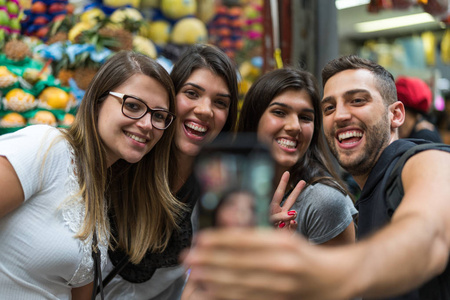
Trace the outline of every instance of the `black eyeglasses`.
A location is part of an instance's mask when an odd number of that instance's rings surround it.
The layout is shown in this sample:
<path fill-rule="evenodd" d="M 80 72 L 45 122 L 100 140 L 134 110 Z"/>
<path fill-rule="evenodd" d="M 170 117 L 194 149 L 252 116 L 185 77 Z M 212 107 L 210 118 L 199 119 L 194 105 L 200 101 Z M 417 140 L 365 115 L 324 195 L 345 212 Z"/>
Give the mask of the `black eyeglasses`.
<path fill-rule="evenodd" d="M 149 108 L 147 104 L 140 99 L 136 97 L 116 92 L 111 92 L 110 90 L 109 94 L 118 98 L 122 99 L 122 111 L 123 115 L 129 118 L 134 119 L 140 119 L 150 112 L 151 119 L 151 123 L 154 128 L 162 130 L 167 129 L 176 117 L 173 113 L 164 109 L 155 109 Z"/>

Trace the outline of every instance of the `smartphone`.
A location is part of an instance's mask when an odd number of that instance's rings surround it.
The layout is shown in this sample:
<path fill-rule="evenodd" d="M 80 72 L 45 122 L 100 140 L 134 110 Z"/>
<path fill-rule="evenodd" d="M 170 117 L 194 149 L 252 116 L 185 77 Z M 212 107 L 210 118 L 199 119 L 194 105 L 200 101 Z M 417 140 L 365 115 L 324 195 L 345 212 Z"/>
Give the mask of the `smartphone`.
<path fill-rule="evenodd" d="M 258 143 L 254 134 L 239 134 L 235 135 L 221 135 L 212 143 L 204 147 L 197 157 L 194 167 L 194 172 L 201 187 L 201 197 L 199 201 L 199 228 L 216 227 L 236 227 L 269 226 L 269 205 L 273 195 L 274 163 L 269 151 L 264 145 Z"/>

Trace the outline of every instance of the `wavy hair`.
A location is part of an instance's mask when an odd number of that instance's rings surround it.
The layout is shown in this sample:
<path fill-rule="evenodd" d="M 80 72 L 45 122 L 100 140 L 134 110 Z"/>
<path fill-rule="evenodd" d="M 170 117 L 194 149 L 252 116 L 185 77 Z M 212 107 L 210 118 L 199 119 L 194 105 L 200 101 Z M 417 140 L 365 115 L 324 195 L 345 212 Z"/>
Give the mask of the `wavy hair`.
<path fill-rule="evenodd" d="M 143 74 L 157 80 L 167 92 L 170 111 L 175 112 L 175 97 L 173 85 L 169 75 L 161 66 L 147 56 L 129 51 L 122 51 L 112 56 L 99 70 L 91 82 L 82 100 L 74 123 L 65 134 L 75 153 L 75 162 L 80 190 L 86 210 L 86 215 L 82 227 L 76 236 L 84 241 L 96 230 L 99 235 L 109 236 L 108 210 L 117 225 L 118 246 L 126 251 L 133 263 L 139 262 L 147 251 L 162 251 L 167 245 L 173 230 L 177 228 L 177 221 L 184 206 L 173 197 L 168 186 L 168 173 L 169 153 L 174 133 L 174 125 L 167 128 L 162 137 L 150 152 L 134 165 L 120 159 L 108 169 L 105 146 L 98 132 L 98 119 L 99 105 L 106 97 L 108 92 L 119 86 L 136 74 Z"/>

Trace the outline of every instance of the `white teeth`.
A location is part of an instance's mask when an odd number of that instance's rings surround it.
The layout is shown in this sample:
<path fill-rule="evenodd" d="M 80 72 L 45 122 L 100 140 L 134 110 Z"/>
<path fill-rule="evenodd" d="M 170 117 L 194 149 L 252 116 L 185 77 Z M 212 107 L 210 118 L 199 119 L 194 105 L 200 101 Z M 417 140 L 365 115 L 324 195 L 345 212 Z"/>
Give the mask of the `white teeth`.
<path fill-rule="evenodd" d="M 343 141 L 341 140 L 346 139 L 354 137 L 362 137 L 362 133 L 361 132 L 353 131 L 347 131 L 349 132 L 342 133 L 338 135 L 338 136 L 339 141 Z"/>
<path fill-rule="evenodd" d="M 126 133 L 127 136 L 138 142 L 142 143 L 146 142 L 146 139 L 141 138 L 134 135 L 130 133 Z"/>
<path fill-rule="evenodd" d="M 297 142 L 295 141 L 290 140 L 282 138 L 277 140 L 276 140 L 278 144 L 279 144 L 287 148 L 295 148 L 297 146 Z"/>
<path fill-rule="evenodd" d="M 207 128 L 199 125 L 195 125 L 194 123 L 185 123 L 185 126 L 193 130 L 200 132 L 202 132 L 202 133 L 207 131 Z"/>

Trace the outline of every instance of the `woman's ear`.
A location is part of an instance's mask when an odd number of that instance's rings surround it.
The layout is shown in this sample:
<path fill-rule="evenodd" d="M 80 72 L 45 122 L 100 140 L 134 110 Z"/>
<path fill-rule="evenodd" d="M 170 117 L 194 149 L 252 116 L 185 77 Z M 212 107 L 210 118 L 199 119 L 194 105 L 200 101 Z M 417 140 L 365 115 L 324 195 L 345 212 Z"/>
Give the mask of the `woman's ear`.
<path fill-rule="evenodd" d="M 401 101 L 397 101 L 389 106 L 391 127 L 393 129 L 398 128 L 404 123 L 405 119 L 405 109 L 403 104 Z"/>

